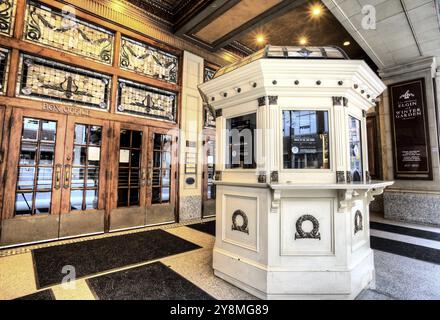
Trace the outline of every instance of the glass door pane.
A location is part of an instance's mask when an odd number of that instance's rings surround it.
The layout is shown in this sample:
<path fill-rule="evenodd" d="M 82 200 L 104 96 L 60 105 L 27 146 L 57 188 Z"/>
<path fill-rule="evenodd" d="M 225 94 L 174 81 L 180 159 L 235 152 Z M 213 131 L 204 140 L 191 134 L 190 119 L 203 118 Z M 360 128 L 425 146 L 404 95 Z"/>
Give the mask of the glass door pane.
<path fill-rule="evenodd" d="M 171 170 L 171 163 L 172 137 L 169 135 L 154 133 L 153 136 L 153 157 L 152 180 L 152 204 L 170 203 Z"/>
<path fill-rule="evenodd" d="M 71 210 L 81 210 L 98 209 L 98 204 L 99 180 L 101 159 L 102 127 L 94 125 L 76 123 L 74 127 L 74 141 L 73 146 L 71 174 L 70 206 Z"/>
<path fill-rule="evenodd" d="M 119 166 L 118 175 L 118 192 L 117 207 L 140 206 L 140 191 L 141 183 L 140 185 L 142 160 L 142 140 L 143 132 L 134 130 L 122 129 L 120 132 Z"/>
<path fill-rule="evenodd" d="M 15 198 L 15 216 L 47 214 L 51 214 L 51 204 L 53 175 L 55 163 L 55 155 L 57 128 L 57 122 L 29 117 L 25 117 L 23 120 L 18 167 L 18 171 Z"/>

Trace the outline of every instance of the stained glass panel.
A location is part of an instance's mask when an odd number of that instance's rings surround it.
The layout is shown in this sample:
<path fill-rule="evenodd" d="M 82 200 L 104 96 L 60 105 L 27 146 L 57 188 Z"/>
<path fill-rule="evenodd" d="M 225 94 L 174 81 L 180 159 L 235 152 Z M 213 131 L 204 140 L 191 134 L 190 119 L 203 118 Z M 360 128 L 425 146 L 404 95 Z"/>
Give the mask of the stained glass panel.
<path fill-rule="evenodd" d="M 3 0 L 1 1 L 0 2 L 0 33 L 6 35 L 11 36 L 13 32 L 13 29 L 15 20 L 16 0 Z"/>
<path fill-rule="evenodd" d="M 120 66 L 125 69 L 172 83 L 177 83 L 178 62 L 178 58 L 175 56 L 140 42 L 135 41 L 126 37 L 122 37 L 121 46 Z"/>
<path fill-rule="evenodd" d="M 6 88 L 7 78 L 9 66 L 9 56 L 10 52 L 9 50 L 4 48 L 0 48 L 0 95 L 6 93 Z"/>
<path fill-rule="evenodd" d="M 172 92 L 162 90 L 126 80 L 120 79 L 119 81 L 118 98 L 118 106 L 117 108 L 119 112 L 143 116 L 158 118 L 176 122 L 176 94 Z"/>
<path fill-rule="evenodd" d="M 108 64 L 112 64 L 113 58 L 114 34 L 107 30 L 79 19 L 74 15 L 74 11 L 68 12 L 62 12 L 58 10 L 50 8 L 44 5 L 29 1 L 27 7 L 25 24 L 24 39 L 67 52 L 90 58 L 94 60 Z"/>
<path fill-rule="evenodd" d="M 74 103 L 80 105 L 103 109 L 108 109 L 109 103 L 110 83 L 111 79 L 109 76 L 100 74 L 90 71 L 66 65 L 52 61 L 23 54 L 21 58 L 19 74 L 19 83 L 17 89 L 18 96 L 37 98 L 62 102 Z"/>

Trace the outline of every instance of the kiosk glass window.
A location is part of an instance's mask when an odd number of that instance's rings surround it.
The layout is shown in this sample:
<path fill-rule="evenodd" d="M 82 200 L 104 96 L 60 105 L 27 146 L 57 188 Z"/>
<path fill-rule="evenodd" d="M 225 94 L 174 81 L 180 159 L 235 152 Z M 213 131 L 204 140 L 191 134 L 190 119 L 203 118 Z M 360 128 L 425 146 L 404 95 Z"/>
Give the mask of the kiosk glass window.
<path fill-rule="evenodd" d="M 349 118 L 349 134 L 350 156 L 350 168 L 352 180 L 356 182 L 363 180 L 362 156 L 361 130 L 361 121 L 351 116 Z"/>
<path fill-rule="evenodd" d="M 329 142 L 329 122 L 328 111 L 289 111 L 283 111 L 283 155 L 284 169 L 330 169 Z"/>
<path fill-rule="evenodd" d="M 227 137 L 226 141 L 228 141 L 226 153 L 226 169 L 233 169 L 239 168 L 244 169 L 252 169 L 256 168 L 255 153 L 255 145 L 256 113 L 232 118 L 227 120 L 226 126 L 227 130 Z"/>

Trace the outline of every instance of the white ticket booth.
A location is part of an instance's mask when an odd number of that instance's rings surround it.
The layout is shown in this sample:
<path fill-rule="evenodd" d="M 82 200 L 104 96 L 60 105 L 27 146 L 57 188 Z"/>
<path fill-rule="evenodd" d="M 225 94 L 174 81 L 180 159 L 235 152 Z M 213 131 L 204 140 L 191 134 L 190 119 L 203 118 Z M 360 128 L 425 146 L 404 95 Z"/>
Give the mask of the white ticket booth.
<path fill-rule="evenodd" d="M 375 272 L 373 252 L 370 247 L 369 220 L 369 203 L 393 182 L 371 181 L 368 171 L 366 124 L 366 111 L 375 105 L 375 100 L 385 89 L 385 85 L 364 61 L 350 60 L 341 49 L 333 47 L 289 47 L 269 46 L 251 56 L 219 70 L 213 79 L 199 87 L 204 100 L 216 111 L 216 183 L 217 187 L 216 210 L 217 227 L 213 259 L 215 275 L 260 298 L 267 299 L 353 299 L 365 288 L 374 285 Z"/>

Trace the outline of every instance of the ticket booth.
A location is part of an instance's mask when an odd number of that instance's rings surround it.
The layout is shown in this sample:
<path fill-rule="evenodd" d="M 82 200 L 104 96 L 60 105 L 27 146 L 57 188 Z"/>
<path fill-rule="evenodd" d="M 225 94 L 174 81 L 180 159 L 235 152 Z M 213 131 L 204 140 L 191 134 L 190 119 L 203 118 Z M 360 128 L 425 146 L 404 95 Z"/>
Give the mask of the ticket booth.
<path fill-rule="evenodd" d="M 353 299 L 366 287 L 374 285 L 375 272 L 373 252 L 370 247 L 369 220 L 369 203 L 393 182 L 371 181 L 368 169 L 366 111 L 375 105 L 375 100 L 385 89 L 385 85 L 364 61 L 350 60 L 343 51 L 335 47 L 288 47 L 269 46 L 251 56 L 219 70 L 213 79 L 199 86 L 205 101 L 216 113 L 216 238 L 213 255 L 213 268 L 217 276 L 260 298 L 269 299 Z"/>

